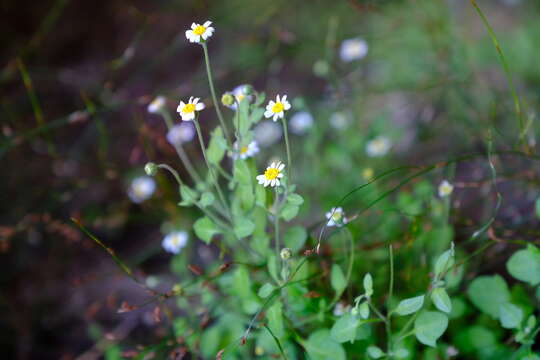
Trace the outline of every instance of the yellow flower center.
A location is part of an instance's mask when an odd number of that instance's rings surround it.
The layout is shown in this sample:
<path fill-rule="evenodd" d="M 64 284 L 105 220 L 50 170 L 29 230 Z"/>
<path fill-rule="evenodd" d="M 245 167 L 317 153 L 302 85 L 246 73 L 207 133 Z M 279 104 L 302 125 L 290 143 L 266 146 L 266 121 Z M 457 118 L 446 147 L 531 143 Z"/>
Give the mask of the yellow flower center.
<path fill-rule="evenodd" d="M 241 102 L 245 97 L 245 95 L 243 94 L 240 94 L 236 95 L 236 98 L 238 102 Z"/>
<path fill-rule="evenodd" d="M 203 25 L 198 25 L 193 31 L 193 33 L 199 36 L 203 35 L 206 30 L 206 27 L 202 26 Z"/>
<path fill-rule="evenodd" d="M 272 110 L 275 113 L 279 113 L 283 111 L 284 110 L 284 106 L 281 102 L 277 102 L 273 105 Z"/>
<path fill-rule="evenodd" d="M 277 178 L 279 174 L 279 170 L 276 168 L 270 168 L 265 171 L 264 175 L 267 180 L 272 180 Z"/>
<path fill-rule="evenodd" d="M 180 242 L 180 240 L 178 236 L 174 236 L 171 241 L 172 245 L 174 246 L 178 246 Z"/>
<path fill-rule="evenodd" d="M 183 111 L 185 113 L 191 113 L 195 111 L 195 105 L 190 103 L 189 103 L 184 106 Z"/>
<path fill-rule="evenodd" d="M 332 220 L 334 220 L 336 222 L 340 221 L 342 217 L 342 216 L 341 212 L 337 211 L 335 211 L 332 215 Z"/>
<path fill-rule="evenodd" d="M 243 146 L 240 150 L 240 153 L 243 154 L 247 152 L 248 151 L 248 147 L 247 146 Z"/>

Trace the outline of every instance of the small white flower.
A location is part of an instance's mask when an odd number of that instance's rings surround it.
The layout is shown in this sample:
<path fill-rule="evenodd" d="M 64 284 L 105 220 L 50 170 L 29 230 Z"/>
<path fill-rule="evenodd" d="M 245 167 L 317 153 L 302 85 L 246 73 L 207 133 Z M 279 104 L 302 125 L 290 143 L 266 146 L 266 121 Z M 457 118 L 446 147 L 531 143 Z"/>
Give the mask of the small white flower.
<path fill-rule="evenodd" d="M 148 105 L 147 110 L 150 113 L 158 113 L 162 111 L 165 107 L 166 103 L 166 98 L 162 96 L 158 96 Z"/>
<path fill-rule="evenodd" d="M 194 125 L 190 122 L 183 122 L 173 126 L 167 133 L 166 137 L 169 143 L 174 146 L 177 146 L 190 141 L 194 138 L 195 134 L 195 129 Z"/>
<path fill-rule="evenodd" d="M 367 55 L 368 51 L 368 45 L 366 41 L 360 38 L 354 38 L 352 39 L 344 40 L 341 45 L 340 52 L 340 56 L 343 62 L 349 62 L 361 59 Z"/>
<path fill-rule="evenodd" d="M 453 346 L 449 346 L 447 349 L 446 353 L 448 357 L 453 357 L 459 354 L 459 351 Z"/>
<path fill-rule="evenodd" d="M 168 252 L 175 254 L 177 254 L 187 245 L 188 235 L 185 231 L 174 231 L 166 235 L 163 240 L 162 243 L 163 248 Z"/>
<path fill-rule="evenodd" d="M 187 39 L 192 43 L 200 43 L 205 41 L 212 36 L 214 31 L 215 31 L 214 27 L 211 27 L 212 21 L 207 21 L 202 25 L 196 23 L 192 23 L 191 28 L 185 32 Z"/>
<path fill-rule="evenodd" d="M 270 100 L 266 107 L 266 110 L 264 114 L 265 118 L 272 118 L 273 121 L 277 121 L 279 119 L 284 117 L 284 112 L 290 109 L 291 107 L 290 103 L 287 100 L 287 95 L 283 95 L 281 98 L 278 94 L 276 97 L 276 101 Z"/>
<path fill-rule="evenodd" d="M 333 207 L 330 211 L 326 213 L 326 217 L 328 220 L 326 225 L 330 227 L 335 226 L 340 227 L 344 225 L 348 222 L 346 218 L 345 219 L 345 214 L 342 208 L 340 207 L 336 207 L 338 208 Z"/>
<path fill-rule="evenodd" d="M 280 124 L 270 121 L 264 121 L 254 127 L 253 132 L 254 130 L 254 137 L 258 144 L 262 147 L 268 147 L 272 145 L 281 139 L 282 135 L 282 129 Z"/>
<path fill-rule="evenodd" d="M 368 156 L 373 157 L 379 157 L 383 156 L 387 154 L 391 147 L 391 143 L 388 137 L 380 136 L 368 142 L 366 146 L 366 152 Z"/>
<path fill-rule="evenodd" d="M 259 184 L 266 186 L 270 185 L 271 187 L 280 186 L 280 180 L 284 175 L 282 171 L 286 165 L 278 161 L 271 164 L 262 175 L 258 175 L 256 178 Z"/>
<path fill-rule="evenodd" d="M 342 302 L 338 302 L 335 306 L 333 312 L 334 316 L 341 316 L 347 313 L 351 310 L 351 306 L 346 304 Z"/>
<path fill-rule="evenodd" d="M 314 120 L 312 114 L 306 111 L 296 112 L 291 118 L 290 121 L 290 126 L 291 132 L 297 135 L 302 135 L 306 133 L 308 129 L 312 127 Z"/>
<path fill-rule="evenodd" d="M 336 112 L 331 115 L 329 121 L 331 126 L 336 129 L 342 129 L 346 128 L 349 124 L 349 120 L 347 116 L 344 113 L 340 112 Z"/>
<path fill-rule="evenodd" d="M 204 103 L 199 102 L 199 98 L 190 97 L 187 103 L 181 101 L 177 108 L 177 112 L 180 114 L 183 121 L 191 121 L 195 119 L 195 113 L 204 109 L 205 107 Z"/>
<path fill-rule="evenodd" d="M 245 84 L 235 87 L 231 92 L 231 93 L 237 101 L 235 102 L 229 106 L 226 106 L 235 111 L 239 103 L 245 99 L 246 100 L 250 101 L 252 97 L 250 95 L 246 95 L 245 93 L 245 89 L 249 87 L 249 85 Z"/>
<path fill-rule="evenodd" d="M 256 141 L 255 140 L 250 142 L 247 146 L 242 146 L 240 147 L 238 142 L 235 142 L 233 146 L 234 150 L 234 151 L 230 153 L 230 156 L 235 160 L 239 158 L 242 159 L 246 159 L 250 157 L 252 157 L 259 152 L 259 148 Z"/>
<path fill-rule="evenodd" d="M 146 200 L 151 197 L 154 192 L 156 188 L 155 180 L 151 177 L 147 176 L 141 176 L 132 180 L 132 181 L 128 190 L 128 195 L 131 200 L 136 203 L 140 203 Z"/>
<path fill-rule="evenodd" d="M 454 186 L 446 180 L 443 180 L 440 184 L 438 188 L 438 193 L 440 197 L 446 197 L 450 195 L 453 192 Z"/>

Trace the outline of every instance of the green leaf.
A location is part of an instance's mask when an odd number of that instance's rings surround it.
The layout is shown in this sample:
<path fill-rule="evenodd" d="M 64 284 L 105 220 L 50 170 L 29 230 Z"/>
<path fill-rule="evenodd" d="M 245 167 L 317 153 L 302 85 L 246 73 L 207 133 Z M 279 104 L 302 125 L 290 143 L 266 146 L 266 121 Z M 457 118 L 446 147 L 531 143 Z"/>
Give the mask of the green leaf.
<path fill-rule="evenodd" d="M 333 264 L 331 271 L 331 284 L 333 289 L 334 289 L 337 294 L 341 294 L 345 288 L 347 284 L 346 285 L 346 280 L 342 270 L 339 265 L 335 264 Z"/>
<path fill-rule="evenodd" d="M 293 205 L 295 205 L 299 206 L 303 204 L 304 202 L 304 201 L 303 197 L 297 194 L 294 193 L 290 193 L 287 198 L 287 202 Z"/>
<path fill-rule="evenodd" d="M 207 151 L 207 156 L 209 163 L 214 164 L 218 164 L 223 158 L 227 148 L 227 145 L 222 132 L 221 127 L 217 127 L 212 133 L 209 145 Z"/>
<path fill-rule="evenodd" d="M 331 330 L 330 334 L 333 340 L 342 343 L 350 341 L 351 343 L 355 340 L 356 336 L 356 331 L 360 323 L 359 319 L 349 313 L 340 317 L 334 324 Z"/>
<path fill-rule="evenodd" d="M 496 319 L 499 319 L 499 311 L 500 305 L 509 302 L 510 298 L 510 293 L 507 285 L 504 279 L 498 275 L 492 276 L 481 276 L 474 279 L 467 290 L 467 294 L 474 305 L 483 312 Z"/>
<path fill-rule="evenodd" d="M 286 247 L 290 248 L 293 253 L 300 251 L 303 247 L 307 238 L 307 232 L 304 227 L 299 226 L 295 226 L 288 229 L 287 230 L 284 235 L 284 242 Z"/>
<path fill-rule="evenodd" d="M 259 122 L 262 118 L 265 111 L 263 108 L 255 108 L 250 115 L 249 119 L 251 124 L 252 125 L 253 125 Z"/>
<path fill-rule="evenodd" d="M 200 203 L 202 207 L 206 207 L 212 205 L 215 199 L 215 196 L 210 192 L 203 192 L 201 196 Z"/>
<path fill-rule="evenodd" d="M 506 264 L 508 272 L 515 278 L 528 283 L 533 286 L 540 284 L 540 250 L 532 245 L 530 243 L 526 250 L 525 248 L 514 253 Z"/>
<path fill-rule="evenodd" d="M 403 316 L 411 314 L 417 312 L 423 306 L 424 300 L 424 295 L 420 295 L 420 296 L 405 299 L 401 301 L 400 302 L 395 310 L 396 313 Z"/>
<path fill-rule="evenodd" d="M 369 316 L 370 312 L 369 305 L 367 302 L 363 302 L 359 307 L 359 314 L 362 319 L 367 319 Z"/>
<path fill-rule="evenodd" d="M 246 161 L 241 159 L 237 159 L 234 164 L 234 172 L 233 170 L 234 179 L 239 182 L 237 183 L 243 184 L 247 184 L 251 185 L 252 183 L 252 178 L 251 173 Z"/>
<path fill-rule="evenodd" d="M 277 258 L 275 254 L 271 253 L 268 255 L 267 264 L 268 272 L 275 281 L 278 282 L 280 281 L 278 274 L 277 265 Z"/>
<path fill-rule="evenodd" d="M 438 310 L 439 310 L 446 313 L 450 313 L 452 309 L 452 304 L 449 296 L 444 288 L 438 288 L 434 289 L 431 295 L 431 299 Z"/>
<path fill-rule="evenodd" d="M 291 203 L 286 203 L 283 207 L 280 214 L 282 218 L 286 221 L 289 221 L 293 219 L 298 214 L 299 210 L 299 206 L 290 204 Z"/>
<path fill-rule="evenodd" d="M 282 313 L 282 304 L 280 301 L 276 301 L 267 311 L 268 325 L 276 337 L 280 338 L 284 336 L 283 314 Z"/>
<path fill-rule="evenodd" d="M 204 217 L 197 220 L 193 225 L 195 233 L 201 240 L 208 244 L 209 244 L 213 236 L 220 233 L 220 231 L 212 221 L 208 217 Z"/>
<path fill-rule="evenodd" d="M 404 348 L 399 348 L 401 349 L 397 349 L 394 353 L 394 356 L 399 359 L 407 358 L 409 356 L 409 352 L 408 350 Z"/>
<path fill-rule="evenodd" d="M 246 218 L 237 218 L 234 222 L 234 232 L 238 238 L 243 238 L 248 236 L 252 234 L 255 228 L 255 225 L 250 219 Z"/>
<path fill-rule="evenodd" d="M 274 290 L 275 290 L 275 286 L 269 283 L 265 283 L 259 290 L 258 292 L 258 296 L 262 298 L 266 298 L 271 295 Z"/>
<path fill-rule="evenodd" d="M 346 360 L 346 355 L 342 346 L 331 337 L 329 329 L 320 329 L 311 334 L 305 344 L 305 348 L 311 360 L 326 360 L 330 359 L 335 360 Z"/>
<path fill-rule="evenodd" d="M 447 328 L 448 324 L 448 320 L 447 316 L 442 313 L 438 312 L 428 311 L 423 311 L 416 319 L 414 325 L 414 331 L 417 339 L 423 344 L 430 346 L 435 347 L 437 339 L 444 333 Z"/>
<path fill-rule="evenodd" d="M 366 349 L 368 354 L 368 355 L 370 358 L 377 359 L 383 357 L 385 354 L 379 347 L 375 346 L 370 346 Z"/>
<path fill-rule="evenodd" d="M 197 192 L 186 185 L 181 185 L 180 188 L 180 193 L 182 200 L 178 205 L 183 206 L 190 206 L 194 204 L 197 200 L 198 198 L 198 194 Z"/>
<path fill-rule="evenodd" d="M 504 303 L 499 306 L 500 316 L 500 321 L 503 327 L 509 329 L 515 328 L 519 328 L 524 316 L 523 311 L 517 306 L 510 303 Z"/>
<path fill-rule="evenodd" d="M 373 281 L 372 277 L 370 273 L 366 273 L 363 279 L 363 285 L 365 293 L 368 298 L 372 296 L 373 294 Z"/>
<path fill-rule="evenodd" d="M 454 263 L 454 247 L 452 242 L 452 247 L 439 256 L 435 264 L 434 269 L 435 275 L 438 279 L 444 272 L 448 271 L 453 265 Z"/>
<path fill-rule="evenodd" d="M 540 198 L 538 198 L 535 203 L 535 212 L 537 217 L 540 218 Z"/>

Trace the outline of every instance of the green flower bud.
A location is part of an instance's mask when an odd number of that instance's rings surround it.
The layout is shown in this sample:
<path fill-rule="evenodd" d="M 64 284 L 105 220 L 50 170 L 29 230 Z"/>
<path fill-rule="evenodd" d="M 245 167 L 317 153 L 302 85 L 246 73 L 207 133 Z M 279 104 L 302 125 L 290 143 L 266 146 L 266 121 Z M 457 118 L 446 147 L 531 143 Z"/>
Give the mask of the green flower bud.
<path fill-rule="evenodd" d="M 254 89 L 252 85 L 244 85 L 242 89 L 242 93 L 247 96 L 252 95 L 255 93 Z"/>
<path fill-rule="evenodd" d="M 154 163 L 150 162 L 146 164 L 144 168 L 147 175 L 150 176 L 154 176 L 156 173 L 158 169 L 158 166 Z"/>
<path fill-rule="evenodd" d="M 292 253 L 291 249 L 287 248 L 283 248 L 280 253 L 280 255 L 283 260 L 287 260 L 291 258 L 292 254 Z"/>
<path fill-rule="evenodd" d="M 222 95 L 221 101 L 223 105 L 227 106 L 231 106 L 233 105 L 235 100 L 234 96 L 230 93 L 226 93 Z"/>

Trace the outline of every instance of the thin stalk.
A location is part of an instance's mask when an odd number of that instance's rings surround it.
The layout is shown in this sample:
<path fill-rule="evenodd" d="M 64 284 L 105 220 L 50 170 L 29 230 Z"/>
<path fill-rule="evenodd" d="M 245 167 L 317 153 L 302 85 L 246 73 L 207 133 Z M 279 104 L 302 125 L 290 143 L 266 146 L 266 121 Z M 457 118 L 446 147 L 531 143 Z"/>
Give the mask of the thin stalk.
<path fill-rule="evenodd" d="M 213 81 L 207 45 L 204 41 L 201 45 L 202 45 L 204 53 L 205 62 L 209 85 L 213 102 L 214 102 L 214 106 L 223 131 L 227 140 L 229 146 L 232 147 L 232 143 L 229 135 L 228 130 L 221 112 L 220 106 L 216 96 Z"/>
<path fill-rule="evenodd" d="M 287 165 L 289 169 L 288 171 L 289 177 L 289 183 L 292 183 L 292 165 L 290 148 L 289 141 L 287 123 L 287 122 L 284 116 L 282 119 L 282 122 L 284 131 L 286 147 L 287 159 Z"/>
<path fill-rule="evenodd" d="M 394 270 L 393 251 L 392 244 L 390 244 L 389 247 L 390 274 L 389 290 L 389 294 L 387 300 L 387 320 L 386 324 L 387 340 L 387 352 L 390 353 L 392 352 L 392 338 L 391 321 L 390 302 L 393 295 L 394 277 Z"/>
<path fill-rule="evenodd" d="M 274 233 L 275 241 L 276 261 L 277 259 L 279 265 L 280 253 L 280 249 L 279 228 L 279 214 L 278 199 L 279 199 L 277 187 L 275 189 L 274 210 Z"/>

